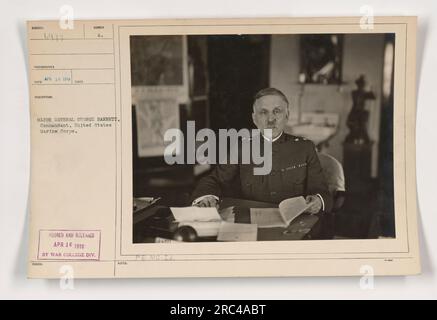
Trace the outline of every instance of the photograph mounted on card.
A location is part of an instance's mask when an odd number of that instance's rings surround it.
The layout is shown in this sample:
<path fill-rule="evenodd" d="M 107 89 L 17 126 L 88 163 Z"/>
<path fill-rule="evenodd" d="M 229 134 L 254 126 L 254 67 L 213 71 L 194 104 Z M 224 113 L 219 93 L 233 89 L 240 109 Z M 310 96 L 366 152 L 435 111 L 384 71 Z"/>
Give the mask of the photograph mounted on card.
<path fill-rule="evenodd" d="M 71 265 L 77 278 L 174 277 L 338 276 L 360 275 L 363 264 L 371 268 L 374 275 L 410 275 L 420 273 L 416 193 L 415 154 L 415 87 L 417 18 L 413 17 L 375 17 L 373 28 L 361 28 L 361 17 L 321 18 L 119 20 L 76 20 L 74 30 L 62 30 L 56 21 L 28 21 L 28 31 L 31 143 L 30 222 L 28 275 L 32 278 L 60 278 L 59 267 Z"/>

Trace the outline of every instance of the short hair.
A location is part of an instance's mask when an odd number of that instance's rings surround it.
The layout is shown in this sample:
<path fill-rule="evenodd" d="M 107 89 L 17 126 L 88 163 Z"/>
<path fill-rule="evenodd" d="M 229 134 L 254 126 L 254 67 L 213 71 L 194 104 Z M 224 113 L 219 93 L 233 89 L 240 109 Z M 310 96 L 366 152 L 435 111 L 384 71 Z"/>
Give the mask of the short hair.
<path fill-rule="evenodd" d="M 254 97 L 254 103 L 259 99 L 262 97 L 272 95 L 277 96 L 281 98 L 286 102 L 288 108 L 289 104 L 288 100 L 287 98 L 283 92 L 275 88 L 271 87 L 268 88 L 265 88 L 258 91 Z"/>

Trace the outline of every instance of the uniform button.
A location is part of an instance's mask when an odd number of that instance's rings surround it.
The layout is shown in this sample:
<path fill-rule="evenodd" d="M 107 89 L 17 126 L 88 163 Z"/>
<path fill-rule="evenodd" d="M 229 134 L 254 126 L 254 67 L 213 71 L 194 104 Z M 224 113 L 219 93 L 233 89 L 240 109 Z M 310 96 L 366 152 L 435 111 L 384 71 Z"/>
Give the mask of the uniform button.
<path fill-rule="evenodd" d="M 273 191 L 272 191 L 269 193 L 273 196 L 277 194 L 277 192 Z"/>
<path fill-rule="evenodd" d="M 272 170 L 270 174 L 271 176 L 275 176 L 276 174 L 276 170 Z"/>

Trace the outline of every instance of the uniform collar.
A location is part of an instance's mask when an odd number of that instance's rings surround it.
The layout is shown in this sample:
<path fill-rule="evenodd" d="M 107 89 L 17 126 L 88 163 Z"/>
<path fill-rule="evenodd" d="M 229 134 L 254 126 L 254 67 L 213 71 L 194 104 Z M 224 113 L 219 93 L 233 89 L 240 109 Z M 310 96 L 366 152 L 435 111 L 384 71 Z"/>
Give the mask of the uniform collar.
<path fill-rule="evenodd" d="M 283 130 L 278 136 L 272 139 L 265 137 L 267 136 L 262 135 L 264 139 L 268 141 L 273 142 L 277 141 L 283 134 Z"/>

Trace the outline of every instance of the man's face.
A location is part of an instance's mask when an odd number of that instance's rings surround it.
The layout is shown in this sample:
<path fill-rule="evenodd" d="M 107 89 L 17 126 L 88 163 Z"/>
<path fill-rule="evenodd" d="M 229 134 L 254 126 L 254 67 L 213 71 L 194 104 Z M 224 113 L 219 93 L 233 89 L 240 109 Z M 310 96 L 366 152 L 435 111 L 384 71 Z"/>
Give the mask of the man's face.
<path fill-rule="evenodd" d="M 268 95 L 260 98 L 255 101 L 252 116 L 253 121 L 259 130 L 263 131 L 266 129 L 272 129 L 272 138 L 276 137 L 283 131 L 286 124 L 288 120 L 288 111 L 287 104 L 281 97 L 274 95 Z"/>

